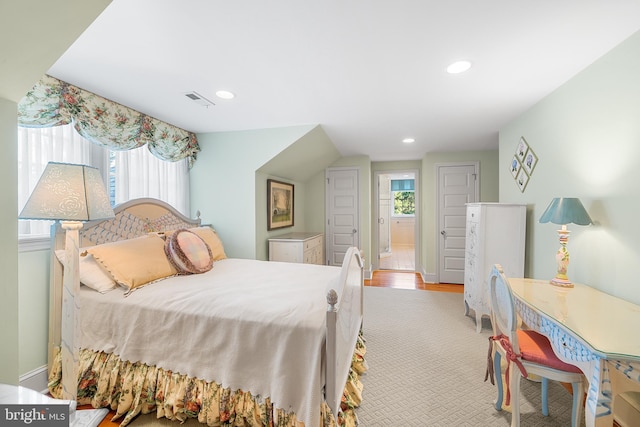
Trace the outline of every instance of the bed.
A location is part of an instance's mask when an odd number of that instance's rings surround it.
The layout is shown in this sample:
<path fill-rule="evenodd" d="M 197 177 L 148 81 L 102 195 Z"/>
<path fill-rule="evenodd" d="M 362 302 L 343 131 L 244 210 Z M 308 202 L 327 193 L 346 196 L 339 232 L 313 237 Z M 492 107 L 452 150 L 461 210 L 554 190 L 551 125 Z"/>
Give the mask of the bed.
<path fill-rule="evenodd" d="M 222 244 L 212 227 L 202 226 L 200 218 L 188 219 L 166 203 L 153 199 L 137 199 L 115 207 L 115 219 L 85 223 L 78 238 L 81 249 L 79 305 L 78 403 L 111 408 L 124 427 L 138 415 L 155 412 L 157 416 L 182 421 L 192 417 L 207 425 L 290 426 L 358 425 L 354 409 L 362 401 L 360 375 L 366 370 L 365 347 L 361 332 L 363 312 L 363 286 L 362 261 L 357 248 L 350 248 L 341 267 L 227 258 Z M 49 389 L 54 398 L 61 394 L 62 375 L 60 349 L 61 300 L 64 269 L 64 232 L 55 225 L 52 234 L 50 325 L 49 330 Z M 162 245 L 164 259 L 157 253 Z M 209 252 L 203 259 L 201 247 Z"/>

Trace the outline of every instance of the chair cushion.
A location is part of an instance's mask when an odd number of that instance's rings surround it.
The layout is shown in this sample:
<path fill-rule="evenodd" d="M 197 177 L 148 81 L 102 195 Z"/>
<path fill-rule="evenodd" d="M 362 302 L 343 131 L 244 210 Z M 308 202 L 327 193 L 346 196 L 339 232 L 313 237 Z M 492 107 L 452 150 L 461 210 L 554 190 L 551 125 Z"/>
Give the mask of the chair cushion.
<path fill-rule="evenodd" d="M 518 329 L 517 331 L 521 357 L 524 360 L 547 366 L 559 370 L 568 372 L 583 373 L 580 369 L 573 365 L 565 363 L 556 356 L 547 337 L 535 331 L 529 330 L 522 330 Z"/>

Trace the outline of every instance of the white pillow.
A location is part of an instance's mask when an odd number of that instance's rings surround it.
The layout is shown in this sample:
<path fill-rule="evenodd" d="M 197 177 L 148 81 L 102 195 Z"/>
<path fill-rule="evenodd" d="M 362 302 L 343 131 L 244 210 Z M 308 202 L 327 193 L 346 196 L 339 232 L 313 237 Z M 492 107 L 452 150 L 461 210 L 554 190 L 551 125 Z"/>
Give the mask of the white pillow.
<path fill-rule="evenodd" d="M 101 293 L 105 293 L 115 288 L 116 287 L 116 283 L 107 271 L 103 269 L 91 254 L 87 253 L 86 255 L 80 257 L 79 267 L 80 283 Z M 55 250 L 55 255 L 62 264 L 65 265 L 65 249 Z"/>

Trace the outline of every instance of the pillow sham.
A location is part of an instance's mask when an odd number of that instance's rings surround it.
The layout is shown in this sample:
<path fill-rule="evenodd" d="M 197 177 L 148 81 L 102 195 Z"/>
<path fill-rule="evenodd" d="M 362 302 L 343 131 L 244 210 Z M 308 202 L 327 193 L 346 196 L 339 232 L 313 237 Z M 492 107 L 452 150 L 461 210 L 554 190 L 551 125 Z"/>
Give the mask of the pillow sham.
<path fill-rule="evenodd" d="M 203 273 L 210 270 L 213 265 L 212 252 L 206 242 L 194 232 L 184 229 L 180 229 L 166 237 L 164 248 L 165 253 L 172 266 L 178 270 L 179 274 L 196 274 Z"/>
<path fill-rule="evenodd" d="M 80 255 L 79 262 L 79 269 L 80 283 L 101 293 L 105 293 L 115 288 L 116 287 L 116 283 L 107 271 L 104 270 L 96 261 L 92 255 L 87 253 L 86 255 Z M 55 255 L 60 262 L 65 265 L 66 254 L 64 249 L 55 250 Z"/>
<path fill-rule="evenodd" d="M 145 284 L 178 274 L 178 272 L 167 259 L 164 250 L 164 240 L 156 234 L 150 234 L 135 238 L 103 244 L 87 248 L 88 252 L 109 272 L 116 282 L 130 291 Z"/>
<path fill-rule="evenodd" d="M 191 228 L 190 230 L 202 238 L 209 247 L 211 251 L 213 261 L 215 261 L 227 258 L 224 249 L 223 245 L 218 235 L 213 228 L 206 226 L 201 227 Z"/>

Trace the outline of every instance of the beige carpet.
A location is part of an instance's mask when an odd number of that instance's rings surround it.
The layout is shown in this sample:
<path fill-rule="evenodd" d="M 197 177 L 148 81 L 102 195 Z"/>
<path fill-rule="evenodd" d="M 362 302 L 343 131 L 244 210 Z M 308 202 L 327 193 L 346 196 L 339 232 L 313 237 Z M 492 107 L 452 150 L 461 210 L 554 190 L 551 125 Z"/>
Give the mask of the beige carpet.
<path fill-rule="evenodd" d="M 367 359 L 370 369 L 363 378 L 364 388 L 363 403 L 357 412 L 362 426 L 370 427 L 405 426 L 452 426 L 461 427 L 510 426 L 511 414 L 505 411 L 497 412 L 492 405 L 496 395 L 496 387 L 484 381 L 490 324 L 479 334 L 475 332 L 475 320 L 464 316 L 463 294 L 382 288 L 366 288 L 364 335 L 367 340 Z M 571 417 L 571 396 L 559 383 L 549 383 L 549 418 L 541 414 L 540 384 L 522 380 L 521 385 L 521 426 L 569 426 Z"/>
<path fill-rule="evenodd" d="M 464 316 L 463 294 L 367 287 L 365 291 L 365 311 L 364 332 L 367 343 L 367 360 L 370 368 L 363 378 L 364 388 L 364 402 L 357 412 L 362 427 L 427 426 L 464 427 L 510 426 L 511 413 L 495 411 L 492 403 L 496 396 L 496 388 L 484 380 L 489 331 L 486 327 L 481 334 L 476 334 L 474 320 Z M 536 426 L 569 426 L 571 415 L 571 396 L 560 384 L 550 382 L 549 387 L 549 417 L 544 417 L 541 413 L 539 384 L 522 379 L 521 402 L 521 423 L 523 427 Z M 154 414 L 137 417 L 131 425 L 136 427 L 180 425 L 164 419 L 156 420 Z M 182 425 L 191 426 L 203 426 L 193 419 Z"/>

